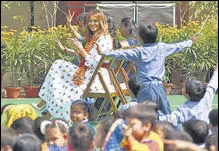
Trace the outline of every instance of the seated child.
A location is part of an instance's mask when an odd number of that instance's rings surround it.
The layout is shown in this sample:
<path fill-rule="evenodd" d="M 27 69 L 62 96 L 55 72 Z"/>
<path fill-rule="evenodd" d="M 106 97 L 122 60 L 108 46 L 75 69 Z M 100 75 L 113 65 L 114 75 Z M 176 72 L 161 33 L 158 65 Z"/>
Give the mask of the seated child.
<path fill-rule="evenodd" d="M 14 142 L 17 138 L 18 136 L 16 132 L 13 128 L 9 128 L 5 126 L 1 126 L 1 151 L 11 151 L 13 147 Z"/>
<path fill-rule="evenodd" d="M 209 129 L 208 125 L 205 121 L 199 120 L 191 119 L 187 121 L 186 121 L 182 124 L 183 130 L 189 134 L 192 138 L 194 143 L 198 145 L 199 147 L 204 148 L 204 146 L 205 140 L 208 135 Z"/>
<path fill-rule="evenodd" d="M 80 122 L 76 122 L 70 127 L 69 131 L 69 135 L 68 142 L 69 146 L 68 151 L 94 151 L 94 137 L 93 133 L 89 127 L 85 124 Z"/>
<path fill-rule="evenodd" d="M 217 109 L 213 109 L 209 114 L 209 124 L 210 132 L 213 133 L 218 132 L 218 107 Z"/>
<path fill-rule="evenodd" d="M 189 80 L 191 79 L 186 80 L 185 85 L 185 92 L 184 96 L 188 99 L 187 100 L 183 105 L 179 107 L 174 111 L 170 114 L 168 114 L 164 115 L 163 113 L 159 112 L 158 111 L 159 116 L 159 120 L 171 122 L 175 127 L 179 127 L 182 123 L 192 118 L 192 119 L 196 119 L 205 121 L 205 122 L 209 123 L 209 119 L 208 116 L 210 111 L 211 111 L 213 99 L 218 87 L 218 64 L 217 64 L 212 77 L 207 86 L 206 88 L 205 84 L 200 81 L 196 80 Z"/>
<path fill-rule="evenodd" d="M 66 151 L 68 148 L 68 130 L 69 128 L 67 124 L 68 123 L 63 120 L 59 119 L 57 119 L 50 121 L 51 120 L 46 120 L 42 122 L 40 127 L 42 134 L 46 135 L 45 136 L 45 140 L 47 144 L 49 151 Z"/>
<path fill-rule="evenodd" d="M 80 99 L 75 101 L 71 104 L 70 113 L 70 118 L 72 122 L 73 125 L 76 122 L 80 122 L 84 123 L 92 130 L 93 134 L 95 134 L 95 130 L 94 129 L 89 122 L 89 119 L 91 119 L 94 113 L 93 112 L 91 106 L 92 103 L 91 100 L 86 98 L 87 99 L 82 100 Z"/>
<path fill-rule="evenodd" d="M 124 137 L 121 143 L 121 147 L 128 151 L 131 150 L 145 151 L 149 150 L 158 151 L 162 150 L 162 149 L 158 143 L 158 141 L 152 140 L 150 137 L 151 133 L 151 129 L 156 119 L 156 109 L 149 105 L 145 103 L 140 103 L 142 104 L 138 104 L 127 110 L 122 113 L 122 116 L 126 118 L 127 126 L 125 126 Z"/>

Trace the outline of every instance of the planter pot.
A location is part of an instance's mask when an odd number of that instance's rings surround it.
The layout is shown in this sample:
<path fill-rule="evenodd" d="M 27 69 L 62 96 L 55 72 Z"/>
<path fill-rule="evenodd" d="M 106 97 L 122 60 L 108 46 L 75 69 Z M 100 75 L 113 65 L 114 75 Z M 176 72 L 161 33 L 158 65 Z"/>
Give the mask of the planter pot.
<path fill-rule="evenodd" d="M 38 95 L 39 87 L 37 86 L 31 86 L 33 87 L 29 86 L 24 86 L 25 94 L 26 92 L 26 97 L 30 98 L 34 98 L 38 97 Z"/>
<path fill-rule="evenodd" d="M 17 98 L 20 94 L 20 92 L 21 88 L 19 87 L 6 87 L 6 91 L 8 99 L 9 98 Z"/>
<path fill-rule="evenodd" d="M 166 90 L 166 95 L 169 95 L 173 86 L 173 84 L 171 83 L 167 83 L 163 84 Z"/>
<path fill-rule="evenodd" d="M 181 82 L 177 84 L 179 85 L 177 86 L 179 86 L 181 90 L 181 92 L 182 96 L 185 92 L 185 82 Z"/>

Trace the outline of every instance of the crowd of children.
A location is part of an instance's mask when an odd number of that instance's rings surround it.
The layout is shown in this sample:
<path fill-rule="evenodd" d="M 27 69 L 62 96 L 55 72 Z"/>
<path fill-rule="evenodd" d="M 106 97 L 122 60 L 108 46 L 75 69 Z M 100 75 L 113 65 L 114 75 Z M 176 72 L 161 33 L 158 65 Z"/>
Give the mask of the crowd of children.
<path fill-rule="evenodd" d="M 30 105 L 25 104 L 15 105 L 9 104 L 2 107 L 1 112 L 2 119 L 1 124 L 1 150 L 4 151 L 104 151 L 179 151 L 183 150 L 192 151 L 218 151 L 218 109 L 212 109 L 212 104 L 213 98 L 218 88 L 218 64 L 216 65 L 215 70 L 207 86 L 200 81 L 193 79 L 188 79 L 185 83 L 185 94 L 186 102 L 174 111 L 171 112 L 169 103 L 166 96 L 162 81 L 165 71 L 165 59 L 167 56 L 192 46 L 198 39 L 197 35 L 186 41 L 172 44 L 160 43 L 155 43 L 158 32 L 156 25 L 140 25 L 137 32 L 144 43 L 142 47 L 131 47 L 137 45 L 137 41 L 134 22 L 128 17 L 121 20 L 120 29 L 122 34 L 126 35 L 127 40 L 113 45 L 113 41 L 106 30 L 108 21 L 101 11 L 94 11 L 87 14 L 87 21 L 83 15 L 81 18 L 84 22 L 77 22 L 81 27 L 82 33 L 84 37 L 78 34 L 70 24 L 72 18 L 71 14 L 66 18 L 75 35 L 83 44 L 74 39 L 73 43 L 79 50 L 70 50 L 57 41 L 61 49 L 78 54 L 80 60 L 79 66 L 60 61 L 55 63 L 48 75 L 40 93 L 48 108 L 47 112 L 52 116 L 37 117 L 34 108 Z M 130 102 L 121 106 L 117 112 L 112 115 L 101 120 L 95 129 L 90 122 L 96 113 L 93 109 L 93 101 L 89 98 L 81 99 L 82 92 L 95 68 L 90 68 L 95 66 L 102 55 L 128 61 L 134 61 L 136 68 L 136 76 L 129 79 L 128 84 L 134 96 Z M 62 83 L 56 83 L 61 79 L 58 70 L 65 66 L 71 67 L 75 70 L 70 76 L 65 72 L 60 72 L 65 80 L 64 87 L 59 87 Z M 117 50 L 112 50 L 116 45 L 122 49 Z M 123 49 L 124 42 L 128 49 Z M 70 80 L 73 80 L 74 85 L 70 85 Z M 85 73 L 81 76 L 80 72 Z M 112 23 L 109 18 L 108 22 Z M 55 70 L 57 73 L 54 77 Z"/>

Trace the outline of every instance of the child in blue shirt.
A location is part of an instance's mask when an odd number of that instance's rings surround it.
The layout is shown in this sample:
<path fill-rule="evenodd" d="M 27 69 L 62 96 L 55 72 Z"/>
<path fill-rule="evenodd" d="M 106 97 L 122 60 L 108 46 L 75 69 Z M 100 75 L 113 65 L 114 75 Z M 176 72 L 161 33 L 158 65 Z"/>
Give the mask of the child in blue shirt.
<path fill-rule="evenodd" d="M 186 91 L 184 95 L 187 99 L 187 100 L 182 106 L 178 107 L 175 111 L 170 114 L 166 114 L 166 115 L 160 112 L 158 112 L 159 118 L 159 120 L 172 122 L 171 123 L 175 126 L 177 127 L 181 124 L 190 119 L 195 119 L 202 120 L 208 123 L 209 123 L 209 119 L 208 117 L 211 110 L 212 106 L 213 99 L 218 87 L 218 64 L 217 64 L 213 74 L 207 86 L 207 88 L 201 81 L 195 80 L 187 80 L 185 84 L 185 89 Z"/>
<path fill-rule="evenodd" d="M 135 61 L 136 71 L 136 81 L 141 84 L 141 88 L 139 93 L 137 97 L 137 102 L 142 102 L 146 100 L 150 100 L 156 103 L 158 107 L 163 113 L 167 114 L 171 113 L 170 106 L 166 96 L 165 89 L 162 84 L 162 80 L 165 73 L 165 58 L 170 55 L 179 52 L 185 48 L 193 46 L 191 45 L 199 38 L 196 36 L 192 37 L 192 40 L 183 41 L 178 43 L 168 44 L 161 42 L 155 44 L 158 33 L 158 28 L 154 25 L 139 25 L 139 34 L 144 43 L 143 47 L 138 47 L 130 49 L 111 51 L 104 53 L 104 55 L 109 57 L 131 61 Z M 100 54 L 103 52 L 99 49 Z M 97 48 L 99 47 L 97 44 Z"/>

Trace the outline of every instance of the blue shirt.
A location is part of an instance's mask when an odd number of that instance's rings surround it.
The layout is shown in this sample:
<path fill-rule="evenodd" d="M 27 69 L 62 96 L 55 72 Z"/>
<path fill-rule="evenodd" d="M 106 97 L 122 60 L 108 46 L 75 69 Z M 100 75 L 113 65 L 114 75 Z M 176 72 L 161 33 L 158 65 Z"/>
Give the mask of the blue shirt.
<path fill-rule="evenodd" d="M 158 114 L 159 120 L 164 121 L 168 121 L 172 123 L 173 125 L 177 127 L 184 122 L 191 119 L 195 119 L 202 120 L 208 123 L 209 123 L 209 119 L 208 116 L 212 108 L 212 105 L 213 99 L 218 87 L 218 71 L 214 71 L 213 75 L 207 86 L 206 91 L 203 97 L 200 101 L 186 101 L 185 103 L 170 114 L 165 114 L 167 115 L 161 114 L 163 113 L 159 111 Z"/>
<path fill-rule="evenodd" d="M 190 47 L 192 46 L 192 42 L 193 41 L 189 40 L 187 41 L 170 44 L 162 43 L 144 44 L 143 47 L 138 47 L 130 49 L 119 50 L 109 51 L 104 54 L 106 56 L 118 59 L 126 60 L 135 62 L 136 70 L 137 68 L 136 75 L 136 79 L 138 83 L 142 83 L 151 81 L 155 79 L 159 80 L 161 81 L 165 73 L 165 58 L 170 55 L 174 53 L 178 52 L 184 49 L 185 48 Z"/>

